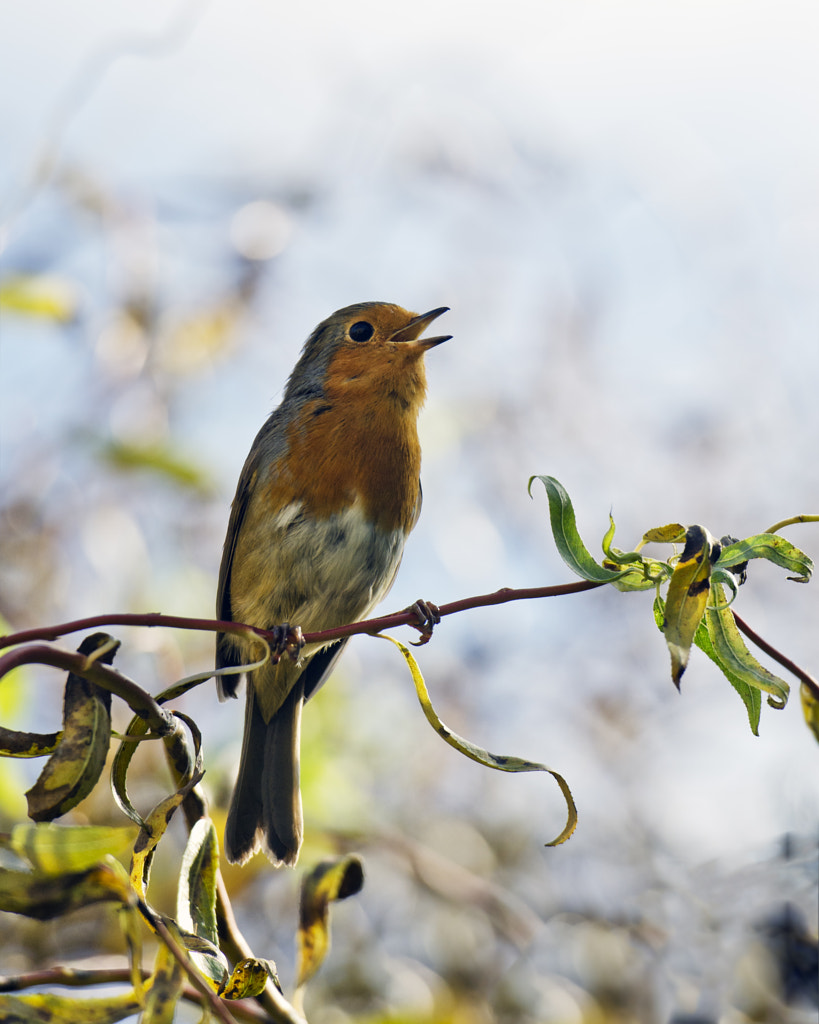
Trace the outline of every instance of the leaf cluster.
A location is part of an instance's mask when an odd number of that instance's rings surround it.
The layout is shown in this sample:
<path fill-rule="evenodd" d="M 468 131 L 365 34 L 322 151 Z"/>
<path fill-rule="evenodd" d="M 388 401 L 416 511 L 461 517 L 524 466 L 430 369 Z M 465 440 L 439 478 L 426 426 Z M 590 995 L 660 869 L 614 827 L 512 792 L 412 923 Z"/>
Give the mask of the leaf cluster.
<path fill-rule="evenodd" d="M 740 540 L 727 535 L 718 542 L 704 526 L 673 523 L 647 530 L 633 551 L 624 551 L 614 546 L 615 524 L 612 514 L 602 540 L 603 560 L 595 561 L 579 535 L 573 505 L 565 488 L 554 477 L 538 476 L 529 480 L 530 495 L 533 481 L 540 480 L 548 495 L 550 522 L 557 549 L 566 564 L 582 579 L 602 584 L 607 583 L 624 592 L 655 591 L 653 610 L 655 622 L 664 636 L 670 654 L 672 679 L 678 688 L 688 663 L 692 645 L 701 649 L 719 668 L 744 702 L 752 732 L 758 736 L 763 691 L 772 709 L 783 710 L 791 690 L 787 682 L 761 665 L 743 640 L 740 619 L 731 608 L 747 576 L 750 561 L 764 559 L 788 571 L 791 582 L 808 583 L 815 567 L 810 557 L 774 531 L 797 522 L 819 521 L 819 516 L 797 515 L 762 533 Z M 806 723 L 819 740 L 817 708 L 819 688 L 811 676 L 797 670 L 801 678 L 801 694 Z M 672 545 L 673 552 L 666 560 L 645 556 L 643 548 L 648 544 Z M 759 644 L 793 672 L 796 667 L 767 644 Z"/>

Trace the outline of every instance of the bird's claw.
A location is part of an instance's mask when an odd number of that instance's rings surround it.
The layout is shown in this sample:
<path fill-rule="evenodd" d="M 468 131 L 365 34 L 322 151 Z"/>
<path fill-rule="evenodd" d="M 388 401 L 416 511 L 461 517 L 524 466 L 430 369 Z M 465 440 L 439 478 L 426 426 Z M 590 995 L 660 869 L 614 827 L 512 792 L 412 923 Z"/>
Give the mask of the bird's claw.
<path fill-rule="evenodd" d="M 293 661 L 297 661 L 305 644 L 301 626 L 291 627 L 289 623 L 283 623 L 271 628 L 271 662 L 277 664 L 285 654 Z"/>
<path fill-rule="evenodd" d="M 412 628 L 417 629 L 420 635 L 418 640 L 412 642 L 412 646 L 421 646 L 429 642 L 433 634 L 434 626 L 441 622 L 441 617 L 438 606 L 419 598 L 415 603 L 405 610 L 415 614 L 417 621 L 408 623 Z"/>

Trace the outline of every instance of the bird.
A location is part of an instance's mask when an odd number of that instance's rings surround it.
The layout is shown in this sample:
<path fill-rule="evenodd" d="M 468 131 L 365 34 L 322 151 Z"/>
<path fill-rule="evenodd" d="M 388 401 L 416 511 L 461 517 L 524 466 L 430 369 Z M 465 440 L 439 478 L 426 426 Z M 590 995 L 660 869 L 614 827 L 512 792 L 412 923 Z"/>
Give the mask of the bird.
<path fill-rule="evenodd" d="M 218 579 L 217 618 L 268 630 L 298 625 L 304 633 L 323 631 L 366 618 L 393 586 L 407 538 L 419 519 L 422 501 L 417 420 L 426 395 L 425 353 L 452 336 L 422 337 L 426 328 L 450 307 L 439 307 L 420 315 L 386 302 L 362 302 L 337 310 L 312 331 L 288 380 L 281 402 L 258 432 L 242 469 L 231 508 Z M 239 767 L 226 821 L 224 849 L 229 862 L 243 864 L 261 847 L 274 865 L 296 865 L 304 834 L 299 780 L 300 727 L 303 704 L 327 679 L 347 641 L 303 645 L 296 659 L 284 656 L 247 671 L 244 731 Z M 260 660 L 261 645 L 253 637 L 217 633 L 216 668 L 235 668 Z M 219 700 L 238 696 L 241 673 L 217 675 Z"/>

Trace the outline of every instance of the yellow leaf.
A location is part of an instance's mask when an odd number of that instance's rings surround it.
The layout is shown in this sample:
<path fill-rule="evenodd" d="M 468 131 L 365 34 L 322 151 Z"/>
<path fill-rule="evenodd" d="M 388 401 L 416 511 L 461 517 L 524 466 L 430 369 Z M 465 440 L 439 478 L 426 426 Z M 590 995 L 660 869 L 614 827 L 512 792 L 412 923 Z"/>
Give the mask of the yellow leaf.
<path fill-rule="evenodd" d="M 74 319 L 77 313 L 79 303 L 76 288 L 66 279 L 50 275 L 37 275 L 18 274 L 8 277 L 0 283 L 0 309 L 21 315 L 65 323 Z"/>
<path fill-rule="evenodd" d="M 202 779 L 202 772 L 197 772 L 184 786 L 157 804 L 144 821 L 134 845 L 131 861 L 130 875 L 133 888 L 141 898 L 145 899 L 153 855 L 158 844 L 164 834 L 173 815 L 190 791 Z"/>
<path fill-rule="evenodd" d="M 708 599 L 713 553 L 720 548 L 716 541 L 704 527 L 696 525 L 687 528 L 685 548 L 673 571 L 666 598 L 663 631 L 671 656 L 673 681 L 679 687 L 682 675 L 685 670 L 696 631 L 705 611 Z"/>
<path fill-rule="evenodd" d="M 677 523 L 673 523 L 661 527 L 653 528 L 645 532 L 642 539 L 644 543 L 669 543 L 673 544 L 680 543 L 686 539 L 686 531 L 685 527 Z"/>
<path fill-rule="evenodd" d="M 819 740 L 819 700 L 812 689 L 803 681 L 800 688 L 800 692 L 801 704 L 806 723 L 813 733 L 818 742 Z"/>
<path fill-rule="evenodd" d="M 175 1010 L 181 994 L 185 975 L 181 965 L 164 942 L 160 941 L 153 974 L 146 985 L 146 996 L 144 1009 L 140 1019 L 140 1024 L 173 1024 Z M 182 946 L 178 931 L 172 922 L 166 922 L 171 935 Z"/>
<path fill-rule="evenodd" d="M 420 704 L 427 720 L 444 741 L 469 758 L 487 767 L 508 772 L 526 772 L 541 771 L 550 774 L 556 781 L 566 802 L 568 814 L 566 824 L 560 834 L 545 845 L 550 846 L 560 845 L 571 837 L 577 826 L 578 814 L 570 788 L 561 774 L 543 764 L 508 755 L 495 755 L 463 738 L 449 729 L 438 716 L 432 704 L 422 675 L 415 659 L 407 647 L 396 639 L 385 634 L 377 634 L 382 638 L 390 641 L 401 651 L 410 669 Z"/>
<path fill-rule="evenodd" d="M 768 693 L 768 705 L 780 710 L 785 707 L 789 693 L 788 684 L 761 665 L 748 649 L 740 633 L 720 583 L 712 582 L 711 599 L 706 611 L 706 620 L 709 637 L 716 655 L 718 664 L 747 685 Z"/>
<path fill-rule="evenodd" d="M 116 827 L 100 826 L 71 826 L 46 823 L 20 823 L 12 828 L 10 847 L 20 856 L 24 858 L 38 871 L 54 875 L 89 868 L 111 854 L 115 855 L 127 849 L 134 841 L 137 831 L 133 826 Z"/>
<path fill-rule="evenodd" d="M 363 867 L 360 859 L 353 854 L 320 862 L 303 880 L 301 890 L 299 927 L 297 940 L 298 958 L 297 988 L 301 989 L 310 978 L 314 976 L 326 956 L 330 946 L 329 907 L 330 902 L 344 899 L 360 891 L 363 884 Z"/>
<path fill-rule="evenodd" d="M 64 693 L 63 728 L 61 740 L 45 765 L 34 785 L 26 793 L 29 817 L 36 821 L 50 821 L 78 805 L 95 787 L 103 770 L 109 747 L 111 731 L 111 693 L 78 675 L 69 672 Z M 112 662 L 120 643 L 105 633 L 96 633 L 84 639 L 77 651 L 109 666 Z"/>
<path fill-rule="evenodd" d="M 31 758 L 45 756 L 53 753 L 61 741 L 63 736 L 62 731 L 46 734 L 32 733 L 8 729 L 0 725 L 0 756 L 7 758 Z"/>
<path fill-rule="evenodd" d="M 262 994 L 270 978 L 281 991 L 275 963 L 270 960 L 246 958 L 237 963 L 224 988 L 220 993 L 223 998 L 232 1000 L 256 997 Z"/>

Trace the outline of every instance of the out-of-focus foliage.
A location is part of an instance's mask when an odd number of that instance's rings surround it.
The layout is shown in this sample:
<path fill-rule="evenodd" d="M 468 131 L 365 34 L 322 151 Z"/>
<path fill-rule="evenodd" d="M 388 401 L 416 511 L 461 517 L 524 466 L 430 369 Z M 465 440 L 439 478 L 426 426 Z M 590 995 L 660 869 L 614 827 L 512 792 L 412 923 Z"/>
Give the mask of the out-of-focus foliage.
<path fill-rule="evenodd" d="M 41 7 L 16 8 L 2 34 L 5 109 L 0 280 L 18 293 L 0 309 L 0 608 L 18 628 L 108 610 L 161 610 L 209 615 L 231 491 L 252 435 L 277 399 L 307 329 L 332 308 L 367 297 L 453 307 L 455 345 L 432 371 L 424 426 L 424 512 L 399 576 L 392 606 L 563 578 L 539 510 L 526 502 L 519 482 L 537 468 L 565 479 L 580 510 L 612 501 L 626 536 L 672 515 L 716 525 L 728 514 L 742 535 L 815 498 L 816 260 L 812 37 L 784 12 L 667 6 L 513 5 L 501 20 L 490 11 L 422 7 L 399 26 L 335 5 L 323 33 L 311 7 L 101 5 L 92 22 L 59 2 L 44 33 Z M 334 912 L 334 949 L 306 991 L 311 1020 L 560 1022 L 655 1021 L 729 1013 L 814 1024 L 809 989 L 784 1006 L 779 953 L 757 929 L 788 899 L 805 914 L 804 942 L 816 944 L 814 745 L 786 713 L 765 715 L 760 741 L 731 716 L 730 692 L 695 650 L 682 697 L 662 685 L 669 656 L 643 633 L 641 597 L 622 603 L 608 586 L 592 595 L 449 620 L 419 662 L 444 719 L 475 739 L 558 764 L 575 789 L 584 824 L 565 847 L 543 851 L 546 824 L 563 816 L 561 795 L 536 777 L 492 777 L 427 734 L 400 659 L 358 640 L 304 719 L 305 866 L 355 848 L 366 858 L 368 886 Z M 4 916 L 0 952 L 7 972 L 124 951 L 119 916 L 102 905 L 49 923 Z M 295 975 L 296 884 L 259 861 L 225 873 L 253 949 L 277 959 L 286 986 Z M 808 665 L 816 660 L 816 600 L 761 562 L 741 595 L 742 614 Z M 210 636 L 146 629 L 123 637 L 122 670 L 152 691 L 213 660 Z M 202 690 L 178 702 L 202 725 L 207 755 L 206 788 L 219 822 L 235 765 L 241 713 Z M 3 725 L 58 738 L 61 680 L 27 666 L 0 687 Z M 129 795 L 144 815 L 170 794 L 160 742 L 141 743 L 128 767 Z M 185 841 L 178 811 L 157 847 L 149 879 L 153 903 L 172 914 Z M 21 821 L 37 762 L 2 759 L 0 828 Z M 75 823 L 123 821 L 102 784 L 68 814 Z M 35 23 L 37 46 L 17 45 L 24 22 Z M 129 717 L 115 700 L 112 726 L 122 733 Z M 816 728 L 811 690 L 801 687 L 807 718 Z M 478 41 L 479 21 L 492 17 L 491 38 Z"/>
<path fill-rule="evenodd" d="M 46 275 L 13 275 L 0 280 L 0 315 L 7 314 L 23 315 L 63 323 L 70 323 L 77 314 L 79 304 L 76 291 L 68 280 Z"/>

